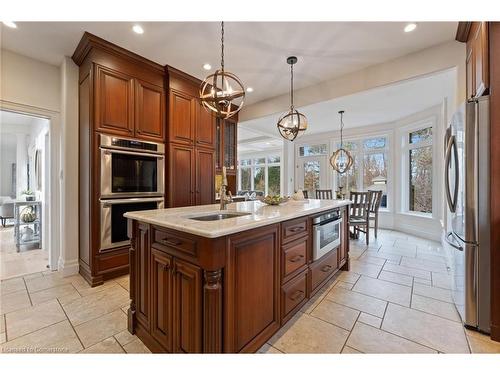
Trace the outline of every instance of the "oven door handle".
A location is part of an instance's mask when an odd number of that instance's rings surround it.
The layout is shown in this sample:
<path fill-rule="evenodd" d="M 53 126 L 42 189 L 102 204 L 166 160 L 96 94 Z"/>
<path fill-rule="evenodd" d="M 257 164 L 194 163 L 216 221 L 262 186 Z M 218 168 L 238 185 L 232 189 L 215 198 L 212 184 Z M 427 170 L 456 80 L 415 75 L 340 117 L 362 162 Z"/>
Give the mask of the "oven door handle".
<path fill-rule="evenodd" d="M 165 158 L 163 154 L 156 154 L 145 152 L 135 152 L 131 151 L 119 150 L 104 148 L 100 148 L 102 152 L 106 155 L 115 153 L 118 154 L 122 154 L 138 156 L 145 156 L 152 157 L 160 159 L 161 159 Z"/>
<path fill-rule="evenodd" d="M 317 230 L 319 230 L 320 227 L 327 224 L 331 224 L 335 225 L 340 223 L 344 220 L 343 219 L 342 217 L 338 218 L 329 219 L 325 221 L 315 224 L 313 224 L 313 227 Z"/>
<path fill-rule="evenodd" d="M 164 199 L 160 197 L 156 198 L 139 198 L 117 199 L 113 199 L 105 200 L 101 199 L 100 201 L 104 208 L 105 207 L 109 207 L 116 204 L 136 203 L 151 202 L 162 202 Z"/>

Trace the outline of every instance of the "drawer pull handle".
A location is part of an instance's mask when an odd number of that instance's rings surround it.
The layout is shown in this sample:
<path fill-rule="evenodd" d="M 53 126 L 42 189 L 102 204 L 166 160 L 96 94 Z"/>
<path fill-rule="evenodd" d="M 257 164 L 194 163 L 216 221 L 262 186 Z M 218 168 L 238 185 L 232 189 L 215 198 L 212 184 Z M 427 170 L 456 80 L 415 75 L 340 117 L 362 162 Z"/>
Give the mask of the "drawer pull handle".
<path fill-rule="evenodd" d="M 292 295 L 288 298 L 290 298 L 290 300 L 295 301 L 302 297 L 304 294 L 304 292 L 300 290 L 298 291 L 297 291 Z"/>
<path fill-rule="evenodd" d="M 164 239 L 159 240 L 159 242 L 165 245 L 170 246 L 178 246 L 182 244 L 182 241 L 178 240 Z"/>
<path fill-rule="evenodd" d="M 301 226 L 297 226 L 295 227 L 289 228 L 289 231 L 295 233 L 303 230 L 305 229 Z"/>
<path fill-rule="evenodd" d="M 327 272 L 330 271 L 333 267 L 330 265 L 325 265 L 325 266 L 321 268 L 322 273 L 323 272 Z"/>
<path fill-rule="evenodd" d="M 304 255 L 298 255 L 294 256 L 295 257 L 289 259 L 289 263 L 290 262 L 294 263 L 300 261 L 303 257 L 304 259 Z"/>

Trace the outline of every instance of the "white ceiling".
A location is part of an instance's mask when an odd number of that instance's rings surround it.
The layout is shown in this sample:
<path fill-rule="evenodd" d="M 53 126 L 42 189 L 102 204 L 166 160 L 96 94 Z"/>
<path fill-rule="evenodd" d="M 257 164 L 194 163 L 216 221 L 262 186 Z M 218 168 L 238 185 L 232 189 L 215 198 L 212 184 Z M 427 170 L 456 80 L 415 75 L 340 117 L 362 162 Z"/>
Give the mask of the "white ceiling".
<path fill-rule="evenodd" d="M 300 108 L 298 109 L 308 117 L 308 128 L 306 133 L 307 135 L 339 130 L 339 110 L 345 110 L 344 120 L 345 128 L 352 128 L 392 122 L 442 103 L 445 97 L 452 99 L 455 92 L 456 72 L 454 68 L 446 71 L 424 77 L 404 81 L 394 84 L 327 101 L 322 102 Z M 256 132 L 275 137 L 279 136 L 276 125 L 281 113 L 268 116 L 240 123 L 239 128 L 239 133 L 243 130 Z"/>
<path fill-rule="evenodd" d="M 295 88 L 302 88 L 386 61 L 453 39 L 456 31 L 457 22 L 421 22 L 413 33 L 403 33 L 404 23 L 398 22 L 228 22 L 225 27 L 226 50 L 226 68 L 239 76 L 245 85 L 253 87 L 255 91 L 247 95 L 247 103 L 253 103 L 285 93 L 289 90 L 289 67 L 285 61 L 287 56 L 294 55 L 300 57 L 296 69 Z M 141 23 L 145 31 L 142 36 L 131 32 L 132 23 L 126 22 L 19 22 L 16 30 L 2 26 L 1 43 L 3 48 L 56 65 L 60 64 L 64 56 L 71 56 L 84 31 L 88 31 L 161 64 L 169 64 L 201 79 L 208 73 L 201 66 L 208 61 L 214 69 L 220 62 L 220 25 L 213 22 L 147 22 Z"/>

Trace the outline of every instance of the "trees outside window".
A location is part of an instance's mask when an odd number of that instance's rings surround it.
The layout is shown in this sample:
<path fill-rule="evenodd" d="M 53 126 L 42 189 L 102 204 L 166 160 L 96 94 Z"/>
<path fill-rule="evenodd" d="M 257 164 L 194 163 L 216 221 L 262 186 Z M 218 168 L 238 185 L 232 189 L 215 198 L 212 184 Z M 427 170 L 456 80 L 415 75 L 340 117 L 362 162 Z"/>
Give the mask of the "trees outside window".
<path fill-rule="evenodd" d="M 238 191 L 242 192 L 247 191 L 255 191 L 260 192 L 265 195 L 279 195 L 281 192 L 281 163 L 280 165 L 281 155 L 272 154 L 264 157 L 248 158 L 241 159 L 239 162 L 238 175 Z"/>
<path fill-rule="evenodd" d="M 432 127 L 423 128 L 408 133 L 408 139 L 407 147 L 408 157 L 408 175 L 409 179 L 408 188 L 408 210 L 423 213 L 432 213 L 432 190 L 433 186 L 432 177 L 432 158 L 433 154 L 432 139 Z"/>

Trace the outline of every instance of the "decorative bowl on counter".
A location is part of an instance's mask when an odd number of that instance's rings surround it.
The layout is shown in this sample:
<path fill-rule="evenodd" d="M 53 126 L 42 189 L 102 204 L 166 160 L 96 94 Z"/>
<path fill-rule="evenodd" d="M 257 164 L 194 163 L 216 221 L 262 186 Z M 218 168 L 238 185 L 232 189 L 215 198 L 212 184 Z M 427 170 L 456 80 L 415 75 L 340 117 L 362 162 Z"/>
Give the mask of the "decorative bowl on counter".
<path fill-rule="evenodd" d="M 258 200 L 268 205 L 279 205 L 279 204 L 287 202 L 290 198 L 291 197 L 282 197 L 278 195 L 272 196 L 268 195 L 264 197 L 258 197 Z"/>

